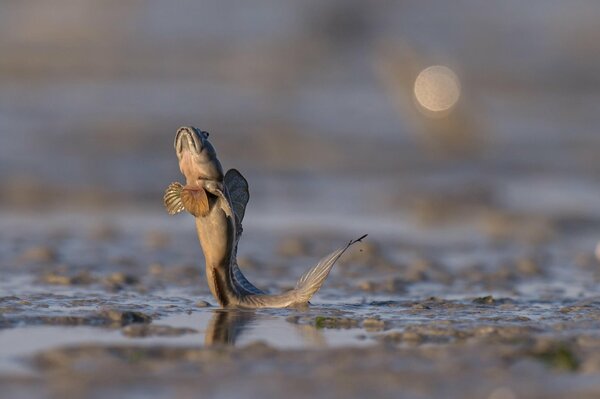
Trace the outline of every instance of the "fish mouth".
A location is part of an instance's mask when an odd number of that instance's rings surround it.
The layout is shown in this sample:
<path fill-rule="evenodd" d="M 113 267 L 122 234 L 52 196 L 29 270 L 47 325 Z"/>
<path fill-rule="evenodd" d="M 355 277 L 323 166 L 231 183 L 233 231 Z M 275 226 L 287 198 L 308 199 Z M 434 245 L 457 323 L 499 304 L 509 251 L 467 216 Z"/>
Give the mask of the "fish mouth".
<path fill-rule="evenodd" d="M 182 127 L 178 129 L 175 137 L 174 144 L 175 149 L 178 155 L 180 155 L 185 151 L 190 151 L 194 153 L 199 154 L 202 150 L 204 146 L 204 141 L 208 134 L 199 130 L 199 129 L 189 126 L 191 127 Z"/>
<path fill-rule="evenodd" d="M 181 172 L 186 178 L 189 184 L 193 183 L 195 184 L 200 180 L 223 180 L 223 174 L 222 168 L 216 156 L 214 148 L 208 140 L 209 133 L 190 126 L 178 128 L 175 138 L 174 145 Z"/>

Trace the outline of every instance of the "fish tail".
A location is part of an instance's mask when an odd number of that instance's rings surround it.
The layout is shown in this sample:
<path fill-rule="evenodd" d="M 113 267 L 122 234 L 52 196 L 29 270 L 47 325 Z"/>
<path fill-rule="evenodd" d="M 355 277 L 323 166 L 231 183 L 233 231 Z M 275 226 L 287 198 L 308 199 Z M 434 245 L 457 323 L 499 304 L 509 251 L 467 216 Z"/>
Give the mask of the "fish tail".
<path fill-rule="evenodd" d="M 298 281 L 295 288 L 291 292 L 293 295 L 296 303 L 307 303 L 310 299 L 320 288 L 329 274 L 336 262 L 350 246 L 363 240 L 367 235 L 365 234 L 359 238 L 351 241 L 344 247 L 338 249 L 323 258 L 313 267 L 304 274 Z"/>
<path fill-rule="evenodd" d="M 241 295 L 238 300 L 235 306 L 243 308 L 282 308 L 306 304 L 322 285 L 336 262 L 349 247 L 365 238 L 366 234 L 355 240 L 350 241 L 347 245 L 334 251 L 320 260 L 317 264 L 303 275 L 297 283 L 295 288 L 282 294 L 272 295 L 262 293 Z"/>

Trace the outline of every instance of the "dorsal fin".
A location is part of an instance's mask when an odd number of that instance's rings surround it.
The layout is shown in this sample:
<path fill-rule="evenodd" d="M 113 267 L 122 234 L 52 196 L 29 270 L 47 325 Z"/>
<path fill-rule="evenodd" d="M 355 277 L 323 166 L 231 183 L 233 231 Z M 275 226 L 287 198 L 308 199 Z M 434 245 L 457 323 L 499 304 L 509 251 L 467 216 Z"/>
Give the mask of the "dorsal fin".
<path fill-rule="evenodd" d="M 234 260 L 237 254 L 237 246 L 243 230 L 242 223 L 245 213 L 245 209 L 249 199 L 249 193 L 248 184 L 246 180 L 238 170 L 234 169 L 229 169 L 224 176 L 224 182 L 228 195 L 229 202 L 235 216 L 236 234 L 234 246 Z"/>
<path fill-rule="evenodd" d="M 243 230 L 242 223 L 245 213 L 246 206 L 249 200 L 249 192 L 247 180 L 243 176 L 237 169 L 229 169 L 224 176 L 224 183 L 228 193 L 231 206 L 235 215 L 236 231 L 236 235 L 233 253 L 232 270 L 232 277 L 236 286 L 246 294 L 264 294 L 264 292 L 256 287 L 245 278 L 237 263 L 237 249 L 239 240 Z"/>
<path fill-rule="evenodd" d="M 226 172 L 224 179 L 224 183 L 227 189 L 233 210 L 236 216 L 237 223 L 241 224 L 245 214 L 245 209 L 249 199 L 249 193 L 248 184 L 246 180 L 238 170 L 234 169 L 231 169 Z"/>
<path fill-rule="evenodd" d="M 236 259 L 232 263 L 232 267 L 231 271 L 232 273 L 232 277 L 237 288 L 243 290 L 245 294 L 265 294 L 265 292 L 261 290 L 248 281 L 239 268 L 238 264 Z"/>

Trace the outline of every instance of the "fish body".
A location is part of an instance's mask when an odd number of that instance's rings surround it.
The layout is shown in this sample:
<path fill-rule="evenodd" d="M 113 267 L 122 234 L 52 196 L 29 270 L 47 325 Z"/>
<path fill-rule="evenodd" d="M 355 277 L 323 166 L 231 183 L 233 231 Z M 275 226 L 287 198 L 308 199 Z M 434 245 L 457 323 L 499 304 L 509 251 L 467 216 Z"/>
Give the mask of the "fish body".
<path fill-rule="evenodd" d="M 362 240 L 365 236 L 351 242 L 328 255 L 301 277 L 295 288 L 281 294 L 269 295 L 256 287 L 246 279 L 236 263 L 237 247 L 242 231 L 242 223 L 249 196 L 248 183 L 238 170 L 232 169 L 224 174 L 214 148 L 208 140 L 209 134 L 194 127 L 182 127 L 177 132 L 174 144 L 181 172 L 186 177 L 186 184 L 172 183 L 167 189 L 164 196 L 164 204 L 169 214 L 176 214 L 185 210 L 195 217 L 196 228 L 205 259 L 207 281 L 212 294 L 222 307 L 257 308 L 279 308 L 306 304 L 315 292 L 320 288 L 336 261 L 354 243 Z"/>

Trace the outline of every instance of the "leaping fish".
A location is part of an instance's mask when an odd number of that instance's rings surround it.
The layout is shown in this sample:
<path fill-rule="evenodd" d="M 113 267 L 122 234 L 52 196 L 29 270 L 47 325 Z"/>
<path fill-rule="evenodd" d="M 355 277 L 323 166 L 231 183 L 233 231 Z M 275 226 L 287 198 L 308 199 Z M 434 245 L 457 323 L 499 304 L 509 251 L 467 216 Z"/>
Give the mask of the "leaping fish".
<path fill-rule="evenodd" d="M 240 269 L 236 259 L 238 243 L 242 232 L 242 223 L 249 198 L 248 182 L 237 169 L 230 169 L 224 174 L 214 148 L 208 140 L 209 134 L 194 127 L 181 127 L 176 133 L 174 145 L 180 169 L 186 180 L 186 185 L 176 182 L 170 184 L 166 190 L 163 200 L 168 213 L 172 215 L 185 211 L 194 216 L 200 244 L 205 257 L 207 281 L 212 294 L 222 307 L 255 308 L 281 308 L 307 304 L 310 299 L 322 285 L 335 263 L 350 246 L 362 240 L 366 235 L 351 241 L 343 247 L 339 248 L 323 258 L 299 279 L 294 289 L 280 294 L 271 295 L 264 292 L 249 282 Z"/>

